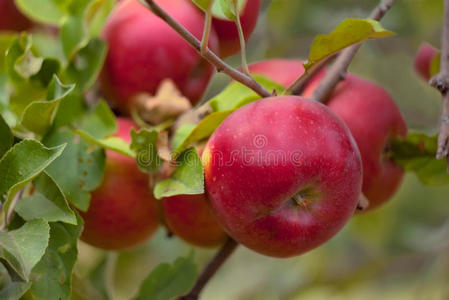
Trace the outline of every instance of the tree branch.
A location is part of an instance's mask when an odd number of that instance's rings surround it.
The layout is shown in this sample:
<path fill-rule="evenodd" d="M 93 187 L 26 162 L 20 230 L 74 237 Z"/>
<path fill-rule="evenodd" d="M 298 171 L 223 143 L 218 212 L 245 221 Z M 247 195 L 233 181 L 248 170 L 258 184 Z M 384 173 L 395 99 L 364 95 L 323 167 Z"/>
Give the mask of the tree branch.
<path fill-rule="evenodd" d="M 235 80 L 245 85 L 261 96 L 264 97 L 270 97 L 271 93 L 264 88 L 251 77 L 241 72 L 227 64 L 211 51 L 208 47 L 203 55 L 203 58 L 216 67 L 218 72 L 223 72 Z M 193 47 L 201 54 L 201 42 L 184 27 L 169 15 L 153 0 L 142 0 L 154 14 L 161 18 Z"/>
<path fill-rule="evenodd" d="M 217 253 L 211 260 L 201 274 L 192 290 L 186 295 L 179 298 L 178 300 L 198 300 L 199 296 L 203 289 L 216 272 L 222 265 L 230 256 L 238 246 L 238 243 L 231 238 L 230 237 L 227 241 Z"/>
<path fill-rule="evenodd" d="M 325 76 L 313 94 L 312 98 L 320 102 L 325 102 L 333 90 L 336 85 L 342 80 L 344 80 L 349 65 L 362 44 L 358 44 L 347 48 L 343 50 L 334 63 L 329 69 Z M 396 0 L 382 0 L 380 4 L 375 8 L 369 17 L 371 19 L 378 21 L 385 15 L 392 6 Z"/>
<path fill-rule="evenodd" d="M 438 148 L 436 158 L 439 159 L 446 157 L 449 161 L 449 0 L 444 0 L 444 14 L 443 29 L 441 41 L 442 44 L 441 53 L 440 72 L 430 80 L 430 84 L 434 87 L 439 90 L 443 98 L 443 103 L 440 127 L 440 131 L 438 139 Z"/>

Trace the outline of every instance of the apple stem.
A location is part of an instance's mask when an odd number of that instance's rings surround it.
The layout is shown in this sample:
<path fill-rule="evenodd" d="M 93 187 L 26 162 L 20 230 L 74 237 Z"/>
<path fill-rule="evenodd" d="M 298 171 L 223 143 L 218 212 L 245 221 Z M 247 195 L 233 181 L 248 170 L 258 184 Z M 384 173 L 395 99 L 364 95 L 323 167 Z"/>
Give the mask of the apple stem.
<path fill-rule="evenodd" d="M 212 20 L 212 7 L 213 1 L 210 1 L 209 5 L 205 13 L 205 22 L 203 35 L 201 43 L 201 50 L 200 54 L 204 57 L 207 51 L 209 40 L 211 28 Z"/>
<path fill-rule="evenodd" d="M 236 18 L 235 22 L 238 30 L 239 40 L 240 41 L 241 55 L 242 67 L 245 73 L 245 74 L 250 75 L 250 73 L 247 62 L 246 53 L 246 43 L 241 23 L 240 16 L 238 1 L 234 0 L 233 2 Z"/>
<path fill-rule="evenodd" d="M 241 72 L 227 64 L 208 48 L 207 49 L 202 57 L 215 66 L 218 72 L 223 72 L 235 80 L 243 84 L 255 92 L 262 97 L 270 97 L 271 93 L 262 86 L 250 76 Z M 194 36 L 183 26 L 168 14 L 153 0 L 141 0 L 141 2 L 149 8 L 152 12 L 163 20 L 182 37 L 201 55 L 201 42 Z"/>
<path fill-rule="evenodd" d="M 449 162 L 449 0 L 444 0 L 444 18 L 441 42 L 442 44 L 441 51 L 440 72 L 430 79 L 429 83 L 434 87 L 439 90 L 443 97 L 441 121 L 440 122 L 440 128 L 438 140 L 438 147 L 436 155 L 436 159 L 442 159 L 444 156 Z"/>
<path fill-rule="evenodd" d="M 330 95 L 334 88 L 340 81 L 344 79 L 348 68 L 352 60 L 357 52 L 361 46 L 361 44 L 357 44 L 349 47 L 343 50 L 338 56 L 335 62 L 329 69 L 325 76 L 313 94 L 312 98 L 320 102 L 325 102 Z M 396 0 L 382 0 L 380 4 L 374 9 L 369 18 L 373 20 L 380 21 L 392 6 Z"/>
<path fill-rule="evenodd" d="M 180 300 L 198 300 L 200 294 L 204 288 L 210 280 L 218 270 L 231 255 L 234 252 L 238 245 L 236 241 L 229 237 L 226 242 L 209 262 L 206 267 L 198 278 L 194 286 L 190 292 L 186 295 L 177 299 Z"/>

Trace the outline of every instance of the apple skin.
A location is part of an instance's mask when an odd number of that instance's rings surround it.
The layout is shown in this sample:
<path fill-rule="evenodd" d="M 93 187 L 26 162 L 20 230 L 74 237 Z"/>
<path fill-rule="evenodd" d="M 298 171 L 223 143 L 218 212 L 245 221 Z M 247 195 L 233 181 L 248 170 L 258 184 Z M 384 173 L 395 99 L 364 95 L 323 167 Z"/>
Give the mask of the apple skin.
<path fill-rule="evenodd" d="M 140 244 L 149 238 L 157 229 L 159 222 L 157 201 L 148 187 L 148 175 L 139 171 L 135 159 L 123 155 L 107 149 L 105 175 L 100 187 L 92 193 L 90 206 L 87 212 L 80 212 L 85 222 L 81 240 L 93 246 L 107 250 L 119 250 L 131 248 Z M 129 133 L 132 128 L 137 128 L 130 119 L 117 118 L 119 130 L 116 135 L 126 141 L 130 140 Z"/>
<path fill-rule="evenodd" d="M 220 45 L 220 49 L 219 53 L 222 58 L 225 58 L 234 55 L 240 51 L 240 43 L 238 31 L 235 21 L 213 18 L 212 24 L 219 38 Z M 249 39 L 256 26 L 261 7 L 261 0 L 248 0 L 240 16 L 240 20 L 246 42 Z"/>
<path fill-rule="evenodd" d="M 162 20 L 136 0 L 124 0 L 119 3 L 109 19 L 104 29 L 103 36 L 109 46 L 107 57 L 100 78 L 100 85 L 108 100 L 121 112 L 127 114 L 132 104 L 132 99 L 136 94 L 144 92 L 155 94 L 159 85 L 163 79 L 172 79 L 179 89 L 192 103 L 196 103 L 202 96 L 205 91 L 214 72 L 214 68 L 199 56 L 196 50 L 191 46 Z M 156 2 L 169 14 L 184 26 L 196 37 L 201 39 L 203 30 L 203 16 L 189 0 L 164 1 L 158 0 Z M 209 47 L 214 51 L 218 51 L 218 40 L 215 31 L 211 31 Z"/>
<path fill-rule="evenodd" d="M 31 28 L 33 24 L 30 20 L 21 13 L 17 8 L 13 0 L 0 0 L 0 30 L 17 31 L 23 31 Z"/>
<path fill-rule="evenodd" d="M 272 80 L 280 84 L 285 87 L 289 86 L 304 73 L 303 61 L 296 59 L 269 59 L 267 60 L 261 61 L 253 63 L 248 66 L 250 73 L 263 75 Z"/>
<path fill-rule="evenodd" d="M 402 182 L 404 170 L 389 158 L 387 154 L 389 141 L 396 138 L 405 137 L 407 133 L 407 126 L 395 102 L 385 89 L 369 81 L 352 74 L 347 74 L 345 80 L 339 83 L 329 98 L 327 104 L 347 125 L 355 139 L 360 150 L 363 164 L 363 193 L 368 199 L 370 203 L 366 211 L 377 208 L 393 196 Z M 306 97 L 310 97 L 326 73 L 322 73 L 313 78 L 303 94 Z"/>
<path fill-rule="evenodd" d="M 414 67 L 415 71 L 419 74 L 421 78 L 427 81 L 429 80 L 431 76 L 430 71 L 431 63 L 434 58 L 439 52 L 440 51 L 435 48 L 427 43 L 423 43 L 420 47 L 416 54 L 414 62 Z"/>
<path fill-rule="evenodd" d="M 362 170 L 360 153 L 349 131 L 340 118 L 324 105 L 296 96 L 284 96 L 267 98 L 245 105 L 230 115 L 217 129 L 210 138 L 203 153 L 202 158 L 205 172 L 205 186 L 212 209 L 219 222 L 230 236 L 243 245 L 259 253 L 276 257 L 289 257 L 301 254 L 324 243 L 337 233 L 352 216 L 357 204 L 362 182 Z M 301 199 L 293 200 L 293 195 Z"/>

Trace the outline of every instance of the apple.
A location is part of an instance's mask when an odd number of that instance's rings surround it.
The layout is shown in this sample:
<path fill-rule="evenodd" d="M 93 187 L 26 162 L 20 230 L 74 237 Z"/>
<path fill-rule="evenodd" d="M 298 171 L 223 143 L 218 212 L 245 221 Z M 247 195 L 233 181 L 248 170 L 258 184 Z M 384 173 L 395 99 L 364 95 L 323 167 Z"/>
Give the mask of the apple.
<path fill-rule="evenodd" d="M 396 104 L 388 92 L 381 87 L 369 81 L 352 74 L 347 74 L 345 80 L 339 83 L 329 98 L 327 104 L 347 125 L 355 139 L 360 150 L 363 166 L 363 193 L 368 199 L 370 203 L 367 210 L 371 210 L 380 206 L 394 195 L 402 181 L 404 171 L 388 155 L 390 141 L 397 138 L 405 137 L 407 133 L 407 126 Z M 310 97 L 325 73 L 323 72 L 313 78 L 303 94 L 306 97 Z"/>
<path fill-rule="evenodd" d="M 425 80 L 429 80 L 431 76 L 430 72 L 431 66 L 432 61 L 439 52 L 440 51 L 435 48 L 427 43 L 423 43 L 420 47 L 416 54 L 414 62 L 414 67 L 416 72 Z"/>
<path fill-rule="evenodd" d="M 298 96 L 283 96 L 266 98 L 243 106 L 229 116 L 210 137 L 202 156 L 205 174 L 205 186 L 211 207 L 219 222 L 230 236 L 243 245 L 259 253 L 276 257 L 288 257 L 301 254 L 326 242 L 340 230 L 354 213 L 361 190 L 362 172 L 360 153 L 348 129 L 338 116 L 324 105 Z"/>
<path fill-rule="evenodd" d="M 218 35 L 220 43 L 220 48 L 219 55 L 224 58 L 234 55 L 240 51 L 240 43 L 238 31 L 236 23 L 230 20 L 217 18 L 213 18 L 212 23 L 214 28 Z M 256 26 L 261 7 L 261 0 L 247 0 L 247 1 L 240 15 L 240 20 L 244 36 L 246 41 L 249 39 Z"/>
<path fill-rule="evenodd" d="M 90 206 L 87 212 L 80 212 L 85 222 L 81 239 L 92 246 L 108 250 L 117 250 L 131 248 L 147 240 L 156 230 L 159 222 L 157 202 L 148 186 L 149 179 L 147 174 L 141 172 L 138 168 L 135 159 L 122 155 L 110 150 L 106 150 L 106 165 L 104 178 L 100 187 L 92 193 Z M 129 135 L 131 128 L 136 128 L 132 121 L 124 118 L 117 118 L 118 128 L 117 136 L 129 142 L 131 137 Z"/>
<path fill-rule="evenodd" d="M 0 0 L 0 30 L 23 31 L 28 29 L 32 27 L 32 22 L 19 11 L 16 6 L 13 0 Z"/>
<path fill-rule="evenodd" d="M 109 19 L 104 29 L 103 36 L 109 46 L 109 50 L 100 78 L 100 83 L 102 90 L 110 102 L 121 112 L 127 114 L 133 102 L 133 97 L 142 92 L 154 94 L 162 80 L 167 79 L 173 80 L 177 87 L 192 103 L 196 103 L 203 95 L 214 72 L 213 67 L 199 56 L 196 50 L 187 43 L 183 38 L 161 19 L 136 0 L 124 0 L 119 3 Z M 156 2 L 169 14 L 189 30 L 196 37 L 201 39 L 204 25 L 203 16 L 189 0 L 164 1 L 158 0 Z M 214 51 L 218 51 L 218 40 L 215 31 L 211 31 L 209 47 Z"/>

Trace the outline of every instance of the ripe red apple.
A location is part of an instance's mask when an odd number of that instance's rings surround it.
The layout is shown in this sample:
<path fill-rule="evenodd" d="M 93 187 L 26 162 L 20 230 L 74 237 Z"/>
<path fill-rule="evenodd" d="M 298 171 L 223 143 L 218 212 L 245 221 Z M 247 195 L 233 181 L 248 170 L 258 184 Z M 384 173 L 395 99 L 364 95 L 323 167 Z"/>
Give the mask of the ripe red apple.
<path fill-rule="evenodd" d="M 238 31 L 235 21 L 213 18 L 212 23 L 218 35 L 220 43 L 220 49 L 219 53 L 221 57 L 226 57 L 231 56 L 240 51 L 240 43 Z M 261 0 L 247 0 L 245 6 L 240 15 L 240 20 L 244 36 L 246 41 L 249 39 L 256 26 L 261 7 Z"/>
<path fill-rule="evenodd" d="M 272 80 L 286 87 L 290 86 L 290 85 L 304 73 L 303 61 L 296 59 L 270 59 L 250 64 L 248 67 L 252 74 L 258 74 L 263 75 Z"/>
<path fill-rule="evenodd" d="M 368 199 L 370 203 L 368 210 L 374 209 L 392 197 L 400 185 L 404 171 L 388 156 L 389 142 L 393 139 L 407 136 L 407 126 L 396 104 L 387 91 L 375 84 L 352 74 L 347 74 L 346 79 L 338 84 L 326 104 L 346 123 L 355 139 L 360 150 L 363 164 L 363 193 Z M 304 92 L 305 97 L 310 97 L 325 73 L 323 72 L 314 78 Z"/>
<path fill-rule="evenodd" d="M 414 67 L 416 72 L 425 80 L 429 80 L 431 76 L 430 71 L 432 61 L 439 52 L 436 48 L 427 43 L 423 43 L 420 47 L 416 54 L 414 62 Z"/>
<path fill-rule="evenodd" d="M 362 180 L 362 169 L 359 151 L 348 129 L 337 115 L 325 106 L 319 103 L 295 96 L 284 96 L 267 98 L 243 106 L 228 117 L 210 137 L 202 156 L 205 173 L 205 184 L 211 207 L 219 222 L 231 237 L 252 250 L 266 255 L 278 257 L 288 257 L 301 254 L 324 243 L 337 233 L 354 213 L 360 192 Z"/>
<path fill-rule="evenodd" d="M 106 155 L 106 166 L 104 179 L 100 187 L 92 193 L 91 203 L 87 212 L 80 212 L 85 222 L 81 239 L 89 244 L 103 249 L 114 250 L 130 248 L 143 242 L 155 232 L 159 223 L 157 202 L 148 186 L 148 175 L 139 171 L 136 161 L 132 158 L 107 150 Z M 136 126 L 129 119 L 117 118 L 119 130 L 116 135 L 126 141 L 130 140 L 129 131 Z"/>
<path fill-rule="evenodd" d="M 128 113 L 134 95 L 142 92 L 155 93 L 159 85 L 163 79 L 172 79 L 179 89 L 192 103 L 196 103 L 204 93 L 214 71 L 213 67 L 200 57 L 196 50 L 191 46 L 162 20 L 136 0 L 124 0 L 119 3 L 106 25 L 104 31 L 104 38 L 110 47 L 100 79 L 102 89 L 108 99 L 123 113 Z M 189 0 L 168 1 L 156 0 L 160 6 L 198 38 L 201 39 L 204 25 L 203 16 Z M 211 34 L 209 47 L 215 52 L 218 48 L 218 39 L 214 30 Z"/>
<path fill-rule="evenodd" d="M 19 11 L 16 6 L 13 0 L 0 0 L 0 30 L 22 31 L 28 29 L 32 27 L 32 22 Z"/>

